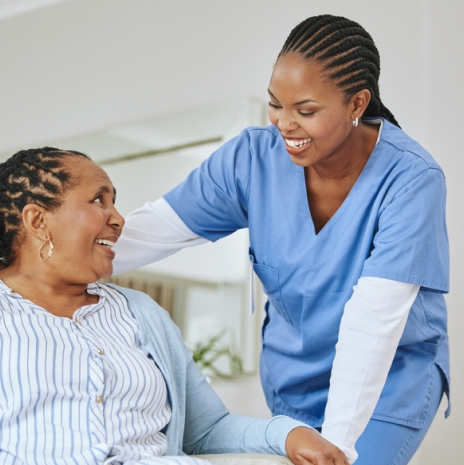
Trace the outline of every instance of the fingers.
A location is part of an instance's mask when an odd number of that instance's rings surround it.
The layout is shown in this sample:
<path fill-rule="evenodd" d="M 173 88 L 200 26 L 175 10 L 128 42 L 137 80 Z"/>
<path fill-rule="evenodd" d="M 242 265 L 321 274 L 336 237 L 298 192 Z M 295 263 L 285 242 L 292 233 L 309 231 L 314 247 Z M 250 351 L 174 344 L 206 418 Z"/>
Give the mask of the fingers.
<path fill-rule="evenodd" d="M 341 450 L 321 436 L 318 432 L 312 429 L 303 427 L 299 427 L 291 431 L 287 437 L 286 446 L 287 454 L 291 461 L 296 465 L 350 465 L 345 455 Z"/>

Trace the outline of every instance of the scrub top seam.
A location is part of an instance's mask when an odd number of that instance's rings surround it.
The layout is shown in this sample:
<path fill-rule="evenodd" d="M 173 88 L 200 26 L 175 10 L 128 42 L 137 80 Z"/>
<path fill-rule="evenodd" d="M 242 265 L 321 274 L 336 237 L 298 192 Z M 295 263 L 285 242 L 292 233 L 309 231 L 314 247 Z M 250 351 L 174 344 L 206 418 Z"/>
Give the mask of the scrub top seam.
<path fill-rule="evenodd" d="M 399 197 L 399 193 L 410 184 L 418 178 L 423 175 L 429 174 L 430 170 L 436 171 L 440 173 L 443 177 L 443 180 L 445 180 L 443 171 L 441 169 L 428 166 L 428 167 L 419 173 L 417 174 L 400 187 L 398 189 L 392 197 L 392 198 L 388 205 L 390 205 L 396 200 L 402 196 L 400 195 Z"/>
<path fill-rule="evenodd" d="M 421 293 L 419 292 L 417 296 L 418 299 L 426 320 L 427 324 L 431 330 L 433 330 L 439 338 L 440 343 L 445 339 L 440 333 L 430 322 L 428 313 L 426 310 L 425 306 L 423 305 L 423 301 Z"/>
<path fill-rule="evenodd" d="M 270 126 L 262 127 L 250 127 L 245 130 L 249 133 L 256 131 L 259 132 L 264 131 L 270 133 L 276 140 L 277 136 L 273 133 L 274 132 L 270 129 L 276 127 L 272 125 L 268 125 Z"/>
<path fill-rule="evenodd" d="M 381 136 L 380 140 L 395 148 L 396 149 L 404 155 L 409 154 L 419 159 L 425 164 L 427 168 L 425 169 L 434 169 L 439 171 L 443 173 L 444 174 L 442 169 L 438 166 L 434 166 L 429 163 L 423 156 L 416 152 L 408 148 L 397 146 L 399 145 L 395 143 L 382 137 Z"/>
<path fill-rule="evenodd" d="M 423 279 L 416 276 L 411 276 L 382 270 L 366 268 L 361 272 L 361 277 L 375 277 L 394 280 L 429 288 L 436 290 L 442 293 L 449 293 L 448 287 L 443 282 L 423 280 Z"/>
<path fill-rule="evenodd" d="M 377 413 L 373 413 L 371 419 L 375 420 L 384 421 L 391 423 L 408 427 L 414 429 L 421 429 L 425 421 L 421 419 L 417 420 L 409 420 L 383 414 Z"/>

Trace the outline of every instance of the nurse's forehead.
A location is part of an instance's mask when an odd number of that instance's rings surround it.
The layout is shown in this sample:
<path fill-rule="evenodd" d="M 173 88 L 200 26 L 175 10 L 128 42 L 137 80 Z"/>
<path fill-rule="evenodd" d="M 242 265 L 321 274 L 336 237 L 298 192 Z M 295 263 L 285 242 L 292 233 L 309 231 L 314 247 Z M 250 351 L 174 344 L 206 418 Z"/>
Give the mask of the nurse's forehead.
<path fill-rule="evenodd" d="M 313 80 L 315 79 L 320 80 L 324 79 L 325 69 L 321 63 L 303 58 L 299 55 L 293 54 L 287 54 L 280 57 L 275 64 L 271 77 L 271 82 L 283 80 L 284 81 L 301 81 L 305 82 L 309 79 Z"/>
<path fill-rule="evenodd" d="M 326 69 L 323 64 L 313 60 L 308 60 L 294 54 L 286 54 L 279 58 L 274 67 L 271 77 L 269 86 L 272 91 L 277 87 L 287 86 L 291 85 L 303 88 L 309 86 L 311 87 L 316 86 L 334 86 L 335 82 L 328 78 Z"/>
<path fill-rule="evenodd" d="M 311 98 L 303 98 L 303 100 L 297 101 L 292 104 L 295 106 L 310 103 L 318 103 L 317 100 L 315 100 Z M 278 100 L 278 98 L 274 95 L 270 89 L 268 89 L 268 93 L 272 99 Z"/>

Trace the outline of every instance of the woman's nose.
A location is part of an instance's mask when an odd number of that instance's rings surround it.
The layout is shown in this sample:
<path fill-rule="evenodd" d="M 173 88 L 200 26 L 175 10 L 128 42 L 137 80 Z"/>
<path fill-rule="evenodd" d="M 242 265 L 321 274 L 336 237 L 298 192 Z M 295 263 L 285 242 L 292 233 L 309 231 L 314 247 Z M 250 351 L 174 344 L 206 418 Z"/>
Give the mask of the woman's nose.
<path fill-rule="evenodd" d="M 115 207 L 113 206 L 111 214 L 109 219 L 109 223 L 114 227 L 118 228 L 122 228 L 124 226 L 125 220 Z"/>
<path fill-rule="evenodd" d="M 283 110 L 279 116 L 279 118 L 277 124 L 278 129 L 282 132 L 286 132 L 291 131 L 297 129 L 298 125 L 298 123 L 293 119 L 291 115 L 284 111 Z"/>

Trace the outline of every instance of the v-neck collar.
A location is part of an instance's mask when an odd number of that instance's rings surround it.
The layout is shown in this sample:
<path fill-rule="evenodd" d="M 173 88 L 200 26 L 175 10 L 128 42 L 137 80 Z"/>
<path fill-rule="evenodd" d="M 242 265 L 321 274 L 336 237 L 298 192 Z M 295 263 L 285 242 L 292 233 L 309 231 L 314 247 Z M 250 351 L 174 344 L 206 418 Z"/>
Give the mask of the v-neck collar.
<path fill-rule="evenodd" d="M 376 144 L 360 174 L 341 205 L 318 233 L 316 233 L 314 223 L 309 206 L 305 178 L 304 167 L 299 166 L 288 160 L 293 166 L 290 170 L 290 176 L 293 182 L 297 179 L 295 184 L 297 192 L 296 197 L 298 200 L 298 214 L 299 218 L 303 219 L 301 225 L 305 230 L 307 236 L 316 240 L 326 235 L 328 230 L 332 229 L 342 216 L 353 197 L 356 197 L 357 191 L 364 185 L 364 180 L 368 174 L 377 155 L 379 142 L 381 139 L 381 135 L 384 128 L 384 121 L 380 118 L 374 118 L 364 119 L 363 117 L 363 121 L 368 124 L 380 124 L 379 132 Z"/>

